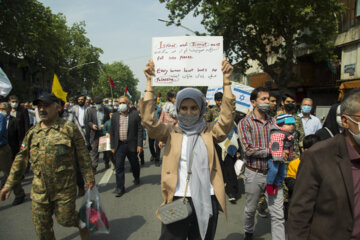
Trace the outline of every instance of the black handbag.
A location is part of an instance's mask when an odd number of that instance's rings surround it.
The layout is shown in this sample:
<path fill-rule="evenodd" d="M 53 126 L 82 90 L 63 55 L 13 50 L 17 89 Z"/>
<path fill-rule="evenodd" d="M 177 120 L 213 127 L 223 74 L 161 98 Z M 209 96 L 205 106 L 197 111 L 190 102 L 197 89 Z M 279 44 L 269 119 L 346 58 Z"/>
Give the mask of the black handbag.
<path fill-rule="evenodd" d="M 194 155 L 194 149 L 197 142 L 199 135 L 195 141 L 194 147 L 189 161 L 186 182 L 184 196 L 180 199 L 178 199 L 162 206 L 158 209 L 158 212 L 160 216 L 162 223 L 166 224 L 170 224 L 184 219 L 191 215 L 193 210 L 187 198 L 186 199 L 186 194 L 190 178 L 191 173 L 192 175 L 191 168 Z"/>

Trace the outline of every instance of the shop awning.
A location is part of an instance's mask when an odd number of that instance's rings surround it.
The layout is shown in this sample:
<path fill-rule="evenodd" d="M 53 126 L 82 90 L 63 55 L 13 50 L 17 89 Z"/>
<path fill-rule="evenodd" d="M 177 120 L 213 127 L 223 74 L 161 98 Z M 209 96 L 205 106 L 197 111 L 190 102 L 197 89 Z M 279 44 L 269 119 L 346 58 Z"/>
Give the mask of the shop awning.
<path fill-rule="evenodd" d="M 341 83 L 341 84 L 339 88 L 339 95 L 338 99 L 340 102 L 346 93 L 347 92 L 354 88 L 359 87 L 360 87 L 360 80 L 355 80 L 353 81 L 348 81 Z"/>

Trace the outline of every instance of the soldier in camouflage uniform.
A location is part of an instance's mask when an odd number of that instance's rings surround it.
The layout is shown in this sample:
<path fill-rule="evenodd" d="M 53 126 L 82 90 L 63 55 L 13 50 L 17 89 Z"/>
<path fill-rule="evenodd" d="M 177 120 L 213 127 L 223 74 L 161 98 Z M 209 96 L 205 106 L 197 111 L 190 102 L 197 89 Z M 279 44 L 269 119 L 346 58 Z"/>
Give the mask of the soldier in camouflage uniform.
<path fill-rule="evenodd" d="M 54 95 L 46 94 L 34 101 L 34 104 L 38 106 L 41 122 L 30 129 L 24 139 L 20 151 L 16 157 L 12 166 L 10 174 L 4 187 L 0 193 L 1 200 L 5 200 L 9 197 L 12 188 L 19 182 L 26 169 L 29 158 L 34 174 L 31 191 L 32 207 L 32 217 L 36 233 L 41 240 L 50 240 L 55 239 L 53 228 L 52 214 L 55 213 L 56 220 L 60 224 L 67 227 L 79 227 L 78 213 L 75 211 L 76 189 L 76 156 L 87 187 L 90 190 L 95 184 L 90 158 L 81 134 L 74 124 L 58 117 L 59 101 Z M 80 234 L 82 239 L 87 239 L 88 235 L 87 229 L 80 229 Z"/>
<path fill-rule="evenodd" d="M 216 94 L 215 92 L 214 99 L 216 104 L 217 105 L 211 108 L 208 108 L 207 112 L 205 116 L 205 121 L 208 122 L 214 122 L 217 115 L 218 115 L 220 111 L 220 107 L 222 103 L 223 92 L 218 92 Z"/>

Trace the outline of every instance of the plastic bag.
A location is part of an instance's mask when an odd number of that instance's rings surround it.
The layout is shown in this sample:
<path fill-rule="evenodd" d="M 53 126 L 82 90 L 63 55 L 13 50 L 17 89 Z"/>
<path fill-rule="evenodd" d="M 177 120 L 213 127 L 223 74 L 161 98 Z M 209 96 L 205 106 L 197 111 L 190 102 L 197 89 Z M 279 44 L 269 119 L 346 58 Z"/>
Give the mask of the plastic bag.
<path fill-rule="evenodd" d="M 6 97 L 9 94 L 12 89 L 12 85 L 10 81 L 4 71 L 3 71 L 0 66 L 0 96 Z"/>
<path fill-rule="evenodd" d="M 110 229 L 109 222 L 104 211 L 100 199 L 100 195 L 96 186 L 90 190 L 88 189 L 84 197 L 83 203 L 79 211 L 80 229 L 85 227 L 92 233 L 109 233 Z"/>

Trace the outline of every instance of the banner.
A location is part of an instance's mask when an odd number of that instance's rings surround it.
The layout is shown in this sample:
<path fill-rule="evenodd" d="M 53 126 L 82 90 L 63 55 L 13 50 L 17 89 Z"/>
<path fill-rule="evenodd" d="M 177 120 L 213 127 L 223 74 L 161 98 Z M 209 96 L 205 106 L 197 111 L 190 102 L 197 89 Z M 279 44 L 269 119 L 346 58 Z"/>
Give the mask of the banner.
<path fill-rule="evenodd" d="M 9 79 L 5 73 L 0 66 L 0 96 L 5 97 L 9 94 L 12 89 L 12 85 Z"/>
<path fill-rule="evenodd" d="M 223 57 L 223 36 L 182 36 L 180 37 L 158 37 L 152 39 L 152 56 L 155 66 L 155 76 L 152 81 L 153 86 L 217 86 L 222 85 L 223 79 L 223 75 L 221 69 L 221 64 Z"/>
<path fill-rule="evenodd" d="M 253 89 L 252 87 L 235 82 L 232 82 L 232 91 L 236 98 L 236 110 L 245 114 L 249 111 L 247 110 L 252 110 L 252 106 L 250 100 L 250 96 Z M 207 91 L 206 98 L 206 99 L 209 103 L 209 105 L 215 105 L 214 97 L 215 93 L 219 92 L 223 92 L 223 88 L 222 87 L 218 87 L 212 88 L 214 87 L 209 87 Z"/>

